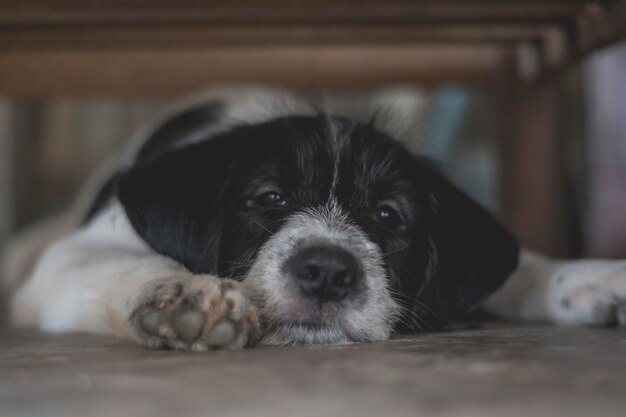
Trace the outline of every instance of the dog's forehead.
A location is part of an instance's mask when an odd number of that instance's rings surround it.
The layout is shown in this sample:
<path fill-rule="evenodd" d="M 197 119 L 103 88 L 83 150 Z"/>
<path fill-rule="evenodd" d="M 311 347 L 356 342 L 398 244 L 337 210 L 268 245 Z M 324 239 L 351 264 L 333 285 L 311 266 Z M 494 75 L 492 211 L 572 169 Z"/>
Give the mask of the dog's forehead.
<path fill-rule="evenodd" d="M 310 192 L 314 190 L 327 195 L 346 194 L 363 196 L 371 194 L 376 186 L 385 186 L 389 183 L 401 181 L 403 174 L 402 166 L 406 161 L 407 153 L 402 146 L 371 126 L 358 124 L 346 120 L 326 117 L 308 118 L 288 118 L 275 122 L 259 166 L 264 175 L 282 183 L 283 188 L 288 188 L 293 192 Z"/>

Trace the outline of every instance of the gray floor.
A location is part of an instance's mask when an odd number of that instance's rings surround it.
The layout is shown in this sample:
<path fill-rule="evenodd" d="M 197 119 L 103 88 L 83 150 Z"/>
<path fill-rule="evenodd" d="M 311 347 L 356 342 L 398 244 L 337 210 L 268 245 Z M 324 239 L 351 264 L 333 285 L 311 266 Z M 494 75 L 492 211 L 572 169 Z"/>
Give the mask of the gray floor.
<path fill-rule="evenodd" d="M 259 348 L 240 351 L 214 351 L 201 354 L 143 350 L 107 339 L 85 336 L 56 337 L 22 332 L 0 331 L 0 416 L 17 416 L 174 416 L 412 416 L 626 416 L 626 330 L 515 326 L 498 324 L 480 328 L 418 335 L 382 343 L 342 346 L 313 346 L 278 348 Z"/>

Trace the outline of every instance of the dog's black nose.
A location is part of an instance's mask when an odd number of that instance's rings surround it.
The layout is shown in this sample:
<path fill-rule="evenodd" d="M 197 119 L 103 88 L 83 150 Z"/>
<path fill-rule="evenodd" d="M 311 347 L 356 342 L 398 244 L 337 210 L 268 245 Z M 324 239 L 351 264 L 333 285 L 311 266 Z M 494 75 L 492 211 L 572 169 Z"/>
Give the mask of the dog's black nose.
<path fill-rule="evenodd" d="M 321 303 L 328 301 L 338 301 L 346 297 L 349 292 L 356 286 L 361 275 L 361 271 L 354 256 L 347 251 L 337 246 L 312 246 L 298 251 L 290 263 L 291 272 L 297 281 L 303 293 L 316 299 Z"/>

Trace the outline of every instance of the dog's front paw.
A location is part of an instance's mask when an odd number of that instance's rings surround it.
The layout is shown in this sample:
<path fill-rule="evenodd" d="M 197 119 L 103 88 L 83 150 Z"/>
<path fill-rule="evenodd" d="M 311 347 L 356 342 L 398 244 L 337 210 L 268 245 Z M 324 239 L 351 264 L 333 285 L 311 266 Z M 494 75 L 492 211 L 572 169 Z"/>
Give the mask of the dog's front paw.
<path fill-rule="evenodd" d="M 131 314 L 130 321 L 139 342 L 146 347 L 159 348 L 188 349 L 202 351 L 211 348 L 241 348 L 255 341 L 258 331 L 258 325 L 256 313 L 241 290 L 239 284 L 232 280 L 216 278 L 212 276 L 195 276 L 162 280 L 148 287 L 145 294 L 138 302 L 137 306 Z"/>
<path fill-rule="evenodd" d="M 552 316 L 555 322 L 560 324 L 577 325 L 611 325 L 618 324 L 626 327 L 626 263 L 611 261 L 582 261 L 558 269 L 550 281 L 549 302 L 552 307 Z"/>

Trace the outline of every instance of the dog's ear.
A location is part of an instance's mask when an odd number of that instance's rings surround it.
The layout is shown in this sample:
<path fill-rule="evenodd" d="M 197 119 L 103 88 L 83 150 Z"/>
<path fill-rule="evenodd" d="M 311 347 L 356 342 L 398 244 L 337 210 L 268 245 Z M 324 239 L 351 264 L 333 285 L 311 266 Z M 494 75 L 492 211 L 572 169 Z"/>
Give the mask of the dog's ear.
<path fill-rule="evenodd" d="M 477 306 L 502 285 L 507 278 L 516 268 L 518 263 L 519 247 L 516 239 L 485 209 L 471 199 L 437 171 L 430 171 L 428 184 L 430 188 L 428 217 L 426 226 L 429 249 L 429 257 L 425 282 L 418 298 L 423 307 L 417 306 L 418 312 L 421 316 L 430 316 L 433 322 L 440 325 L 459 318 Z"/>
<path fill-rule="evenodd" d="M 135 231 L 157 252 L 170 257 L 180 262 L 191 271 L 197 273 L 217 273 L 222 219 L 224 207 L 224 195 L 229 183 L 230 173 L 236 161 L 232 149 L 235 144 L 222 140 L 214 140 L 168 152 L 143 164 L 138 164 L 120 175 L 117 186 L 117 195 Z"/>

